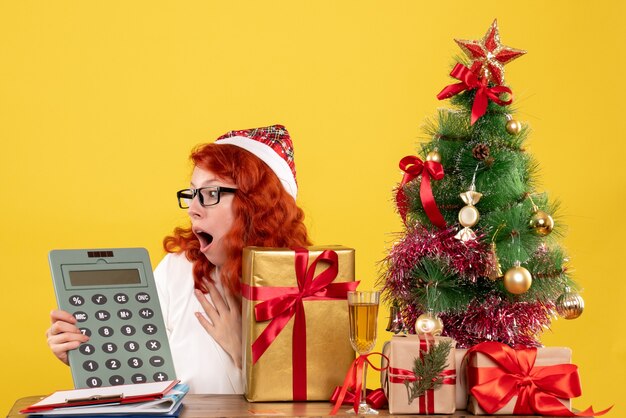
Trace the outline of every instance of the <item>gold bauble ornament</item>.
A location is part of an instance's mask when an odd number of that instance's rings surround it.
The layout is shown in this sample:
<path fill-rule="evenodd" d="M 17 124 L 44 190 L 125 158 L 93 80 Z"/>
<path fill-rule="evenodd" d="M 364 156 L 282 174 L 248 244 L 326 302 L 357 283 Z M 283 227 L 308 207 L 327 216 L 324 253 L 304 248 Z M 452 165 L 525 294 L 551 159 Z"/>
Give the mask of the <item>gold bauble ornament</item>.
<path fill-rule="evenodd" d="M 442 335 L 443 327 L 443 323 L 441 319 L 435 315 L 429 310 L 418 317 L 415 324 L 415 330 L 418 335 L 430 334 L 434 336 Z"/>
<path fill-rule="evenodd" d="M 554 221 L 552 217 L 547 213 L 543 211 L 537 209 L 533 214 L 530 220 L 529 225 L 535 234 L 541 236 L 545 236 L 549 235 L 552 231 L 554 227 Z"/>
<path fill-rule="evenodd" d="M 562 295 L 558 297 L 555 303 L 557 312 L 565 319 L 575 319 L 579 317 L 583 312 L 584 308 L 584 301 L 582 297 L 575 291 L 571 291 L 569 287 L 567 287 Z"/>
<path fill-rule="evenodd" d="M 441 161 L 441 157 L 440 153 L 436 150 L 433 150 L 427 154 L 426 159 L 428 161 L 432 161 L 440 163 Z"/>
<path fill-rule="evenodd" d="M 520 265 L 519 261 L 517 261 L 514 266 L 507 270 L 503 278 L 503 282 L 506 290 L 513 294 L 519 295 L 525 293 L 531 287 L 532 283 L 532 276 L 530 272 L 525 268 Z"/>
<path fill-rule="evenodd" d="M 521 131 L 522 126 L 520 122 L 514 119 L 511 119 L 507 121 L 505 128 L 507 132 L 511 135 L 516 135 L 520 133 Z"/>

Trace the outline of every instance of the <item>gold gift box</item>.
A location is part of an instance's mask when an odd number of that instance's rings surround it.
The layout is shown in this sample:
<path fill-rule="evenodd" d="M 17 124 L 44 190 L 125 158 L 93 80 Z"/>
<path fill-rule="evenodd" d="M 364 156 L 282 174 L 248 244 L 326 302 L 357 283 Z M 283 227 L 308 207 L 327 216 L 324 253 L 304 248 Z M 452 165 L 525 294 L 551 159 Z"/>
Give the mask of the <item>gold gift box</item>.
<path fill-rule="evenodd" d="M 537 349 L 537 354 L 534 366 L 549 366 L 561 364 L 571 364 L 572 352 L 570 348 L 562 347 L 545 347 Z M 487 356 L 479 352 L 469 354 L 468 367 L 486 368 L 499 366 Z M 470 394 L 467 407 L 468 411 L 476 415 L 488 415 L 480 405 L 474 396 Z M 513 396 L 507 404 L 492 415 L 512 415 L 518 396 Z M 571 410 L 571 399 L 558 398 L 561 403 L 569 410 Z"/>
<path fill-rule="evenodd" d="M 355 353 L 349 342 L 349 327 L 347 302 L 345 298 L 340 300 L 303 300 L 306 323 L 306 340 L 307 400 L 329 400 L 334 388 L 341 385 L 346 373 L 355 357 Z M 243 353 L 243 371 L 245 378 L 244 395 L 248 401 L 293 401 L 292 366 L 292 351 L 294 316 L 290 320 L 255 364 L 253 364 L 252 345 L 271 321 L 257 322 L 255 318 L 255 306 L 263 301 L 248 300 L 244 294 L 242 299 Z M 243 254 L 242 278 L 244 286 L 257 287 L 283 287 L 298 288 L 294 264 L 295 250 L 280 248 L 246 247 Z M 341 246 L 315 246 L 306 248 L 309 252 L 309 266 L 325 250 L 332 250 L 338 255 L 338 274 L 332 283 L 354 282 L 355 271 L 354 250 Z M 320 261 L 315 268 L 315 277 L 327 268 L 329 263 Z"/>
<path fill-rule="evenodd" d="M 384 344 L 383 352 L 389 359 L 388 367 L 412 372 L 415 360 L 420 357 L 420 335 L 393 335 L 390 342 Z M 426 412 L 420 410 L 420 400 L 425 401 L 424 395 L 410 403 L 405 383 L 393 383 L 391 380 L 393 373 L 387 369 L 381 376 L 381 382 L 388 398 L 390 414 L 425 414 Z M 456 383 L 443 384 L 433 391 L 432 402 L 427 408 L 432 410 L 434 414 L 453 414 L 456 409 Z M 447 359 L 447 364 L 444 370 L 455 370 L 455 341 L 448 337 L 440 337 L 432 337 L 434 345 L 444 341 L 451 343 L 451 349 Z M 455 372 L 450 378 L 454 378 Z"/>

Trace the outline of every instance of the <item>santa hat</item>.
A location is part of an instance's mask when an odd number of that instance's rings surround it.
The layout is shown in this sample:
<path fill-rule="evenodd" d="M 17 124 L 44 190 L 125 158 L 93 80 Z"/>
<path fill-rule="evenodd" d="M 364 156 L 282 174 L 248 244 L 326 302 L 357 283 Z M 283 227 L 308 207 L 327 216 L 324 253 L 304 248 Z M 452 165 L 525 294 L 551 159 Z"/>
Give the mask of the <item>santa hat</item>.
<path fill-rule="evenodd" d="M 297 195 L 297 187 L 293 145 L 292 141 L 288 132 L 284 126 L 280 125 L 271 125 L 273 126 L 241 130 L 231 131 L 219 137 L 215 142 L 217 144 L 229 144 L 237 146 L 250 152 L 260 159 L 271 168 L 281 182 L 286 191 L 295 199 Z"/>

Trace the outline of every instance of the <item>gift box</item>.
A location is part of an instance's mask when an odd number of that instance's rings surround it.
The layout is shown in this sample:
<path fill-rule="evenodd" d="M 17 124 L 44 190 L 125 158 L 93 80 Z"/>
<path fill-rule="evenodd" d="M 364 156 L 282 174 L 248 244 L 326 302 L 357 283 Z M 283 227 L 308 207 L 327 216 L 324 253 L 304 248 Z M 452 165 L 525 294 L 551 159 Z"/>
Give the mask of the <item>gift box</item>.
<path fill-rule="evenodd" d="M 504 344 L 493 342 L 485 342 L 477 345 L 468 350 L 466 371 L 469 390 L 468 410 L 476 415 L 539 415 L 570 416 L 571 406 L 571 398 L 579 396 L 581 392 L 577 367 L 571 363 L 571 349 L 554 347 L 514 349 Z"/>
<path fill-rule="evenodd" d="M 463 362 L 467 349 L 461 349 L 457 348 L 455 351 L 455 366 L 457 373 L 456 385 L 455 389 L 456 393 L 456 410 L 463 410 L 467 409 L 468 401 L 468 394 L 467 383 L 465 377 L 465 368 Z"/>
<path fill-rule="evenodd" d="M 383 367 L 388 366 L 386 370 L 381 374 L 381 382 L 388 399 L 390 414 L 450 414 L 455 412 L 456 406 L 456 398 L 455 341 L 447 337 L 435 337 L 428 335 L 393 335 L 391 341 L 383 346 L 383 353 L 388 359 L 388 364 L 383 363 Z M 441 379 L 441 385 L 434 389 L 427 389 L 423 395 L 411 400 L 409 396 L 413 396 L 412 389 L 421 376 L 416 376 L 413 371 L 416 359 L 422 358 L 432 350 L 434 345 L 446 342 L 450 344 L 450 350 L 447 354 L 443 370 L 439 375 Z"/>
<path fill-rule="evenodd" d="M 242 281 L 242 320 L 244 395 L 248 401 L 284 401 L 329 400 L 334 388 L 342 383 L 345 374 L 356 356 L 349 341 L 349 329 L 347 292 L 356 289 L 358 282 L 354 282 L 354 249 L 338 246 L 327 246 L 290 249 L 248 247 L 243 250 Z"/>

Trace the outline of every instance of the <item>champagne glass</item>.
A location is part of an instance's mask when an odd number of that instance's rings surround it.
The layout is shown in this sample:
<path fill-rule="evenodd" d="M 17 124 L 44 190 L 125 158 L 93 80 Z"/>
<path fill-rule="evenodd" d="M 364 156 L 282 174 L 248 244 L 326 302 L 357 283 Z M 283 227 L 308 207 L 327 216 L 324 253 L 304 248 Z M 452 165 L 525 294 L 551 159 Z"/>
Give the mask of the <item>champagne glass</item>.
<path fill-rule="evenodd" d="M 349 291 L 348 295 L 349 318 L 350 324 L 350 341 L 353 348 L 359 355 L 364 355 L 370 353 L 375 346 L 377 333 L 377 319 L 378 313 L 380 292 L 376 291 Z M 370 414 L 378 414 L 378 411 L 374 410 L 366 402 L 366 386 L 367 362 L 364 362 L 363 368 L 362 391 L 358 412 L 359 415 Z"/>

